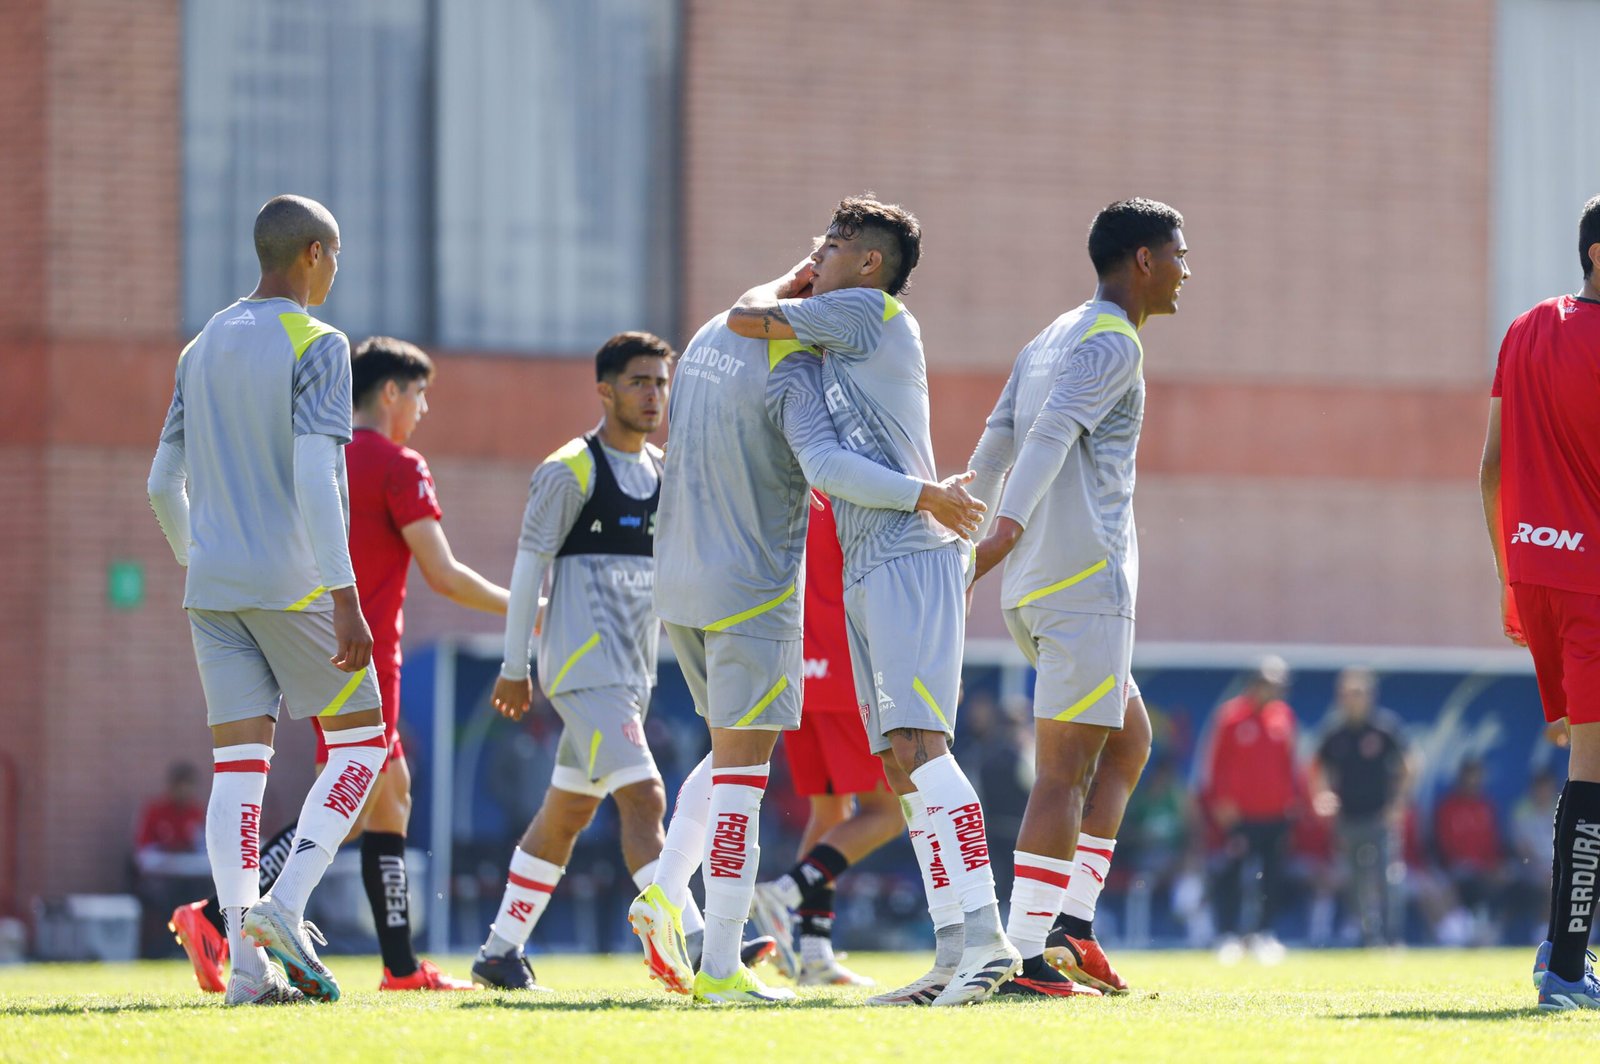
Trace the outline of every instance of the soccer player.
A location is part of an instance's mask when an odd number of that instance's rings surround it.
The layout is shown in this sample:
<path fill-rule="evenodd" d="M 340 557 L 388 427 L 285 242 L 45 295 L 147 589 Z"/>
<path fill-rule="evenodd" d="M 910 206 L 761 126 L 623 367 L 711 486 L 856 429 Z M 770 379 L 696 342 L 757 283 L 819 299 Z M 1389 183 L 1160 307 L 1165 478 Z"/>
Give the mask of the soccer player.
<path fill-rule="evenodd" d="M 931 973 L 908 988 L 872 999 L 878 1003 L 956 1005 L 982 1000 L 1016 972 L 1020 959 L 1000 928 L 981 803 L 948 747 L 954 728 L 965 628 L 964 586 L 969 544 L 923 515 L 868 508 L 840 496 L 835 509 L 844 561 L 845 603 L 853 672 L 871 749 L 883 759 L 890 785 L 912 805 L 912 828 L 924 827 L 936 842 L 962 914 L 943 927 L 935 920 L 941 944 Z M 923 478 L 934 476 L 925 359 L 918 323 L 898 298 L 920 256 L 920 224 L 909 211 L 865 197 L 842 200 L 813 259 L 810 299 L 794 299 L 782 280 L 749 291 L 728 315 L 729 327 L 739 335 L 776 342 L 795 341 L 821 350 L 828 407 L 842 441 L 879 464 Z M 920 863 L 928 884 L 932 850 Z"/>
<path fill-rule="evenodd" d="M 842 966 L 833 951 L 834 884 L 839 875 L 905 830 L 905 819 L 898 800 L 888 786 L 881 761 L 871 754 L 858 716 L 846 634 L 843 595 L 843 559 L 831 505 L 824 495 L 814 493 L 807 539 L 803 646 L 805 665 L 801 727 L 784 735 L 785 750 L 796 791 L 809 799 L 810 813 L 796 866 L 770 883 L 758 883 L 752 917 L 758 932 L 771 935 L 779 946 L 775 964 L 801 985 L 872 986 L 874 981 Z M 791 933 L 798 916 L 798 951 Z"/>
<path fill-rule="evenodd" d="M 541 586 L 548 570 L 553 580 L 539 647 L 539 680 L 564 726 L 547 795 L 513 853 L 502 904 L 471 969 L 474 982 L 507 989 L 541 989 L 522 948 L 547 907 L 580 835 L 608 794 L 617 803 L 624 861 L 640 888 L 650 883 L 662 846 L 665 791 L 642 727 L 655 683 L 659 627 L 652 603 L 657 508 L 661 497 L 662 451 L 646 441 L 662 422 L 668 398 L 670 365 L 677 353 L 664 341 L 649 333 L 625 332 L 612 337 L 595 354 L 596 387 L 604 413 L 598 427 L 552 453 L 532 476 L 513 573 L 502 666 L 491 701 L 507 718 L 522 719 L 532 701 L 529 651 Z"/>
<path fill-rule="evenodd" d="M 1600 198 L 1585 203 L 1579 223 L 1578 252 L 1584 280 L 1580 293 L 1544 300 L 1511 323 L 1501 347 L 1489 405 L 1488 428 L 1481 469 L 1482 500 L 1502 590 L 1502 626 L 1509 640 L 1530 649 L 1547 721 L 1566 720 L 1570 737 L 1569 776 L 1556 805 L 1549 931 L 1536 953 L 1534 972 L 1541 1010 L 1600 1009 L 1600 982 L 1585 960 L 1593 919 L 1595 874 L 1600 852 L 1600 671 L 1600 561 L 1589 562 L 1585 542 L 1600 531 L 1600 328 Z"/>
<path fill-rule="evenodd" d="M 975 529 L 980 512 L 955 476 L 942 484 L 886 468 L 843 448 L 823 398 L 821 359 L 792 338 L 746 338 L 731 330 L 732 311 L 708 321 L 689 343 L 671 399 L 672 434 L 667 449 L 657 542 L 656 604 L 697 707 L 711 731 L 711 754 L 689 775 L 680 792 L 655 877 L 630 907 L 630 921 L 642 941 L 651 975 L 672 991 L 715 1002 L 773 1003 L 793 998 L 793 991 L 768 989 L 738 959 L 740 936 L 753 899 L 759 856 L 759 811 L 777 733 L 799 725 L 802 645 L 800 583 L 809 503 L 808 482 L 839 500 L 907 512 L 918 510 L 962 531 Z M 680 919 L 693 869 L 704 864 L 705 930 L 700 972 L 691 973 Z M 812 264 L 809 257 L 769 288 L 796 303 L 812 289 Z"/>
<path fill-rule="evenodd" d="M 306 997 L 337 1001 L 339 985 L 314 952 L 321 933 L 303 918 L 304 907 L 371 790 L 387 754 L 377 680 L 371 665 L 373 638 L 360 609 L 347 541 L 343 447 L 352 437 L 350 346 L 343 334 L 306 314 L 325 301 L 337 272 L 339 226 L 324 205 L 299 196 L 278 196 L 262 207 L 254 224 L 254 243 L 262 274 L 254 292 L 216 314 L 180 355 L 172 399 L 148 482 L 151 506 L 178 562 L 187 567 L 185 600 L 212 733 L 215 773 L 207 814 L 207 846 L 234 961 L 226 1003 L 281 1003 Z M 260 816 L 280 699 L 293 718 L 319 717 L 327 733 L 329 764 L 305 797 L 293 850 L 267 896 L 258 894 Z"/>
<path fill-rule="evenodd" d="M 405 445 L 428 410 L 427 390 L 435 375 L 432 360 L 416 345 L 386 337 L 370 337 L 358 345 L 351 361 L 355 433 L 345 452 L 350 490 L 350 541 L 362 610 L 375 636 L 373 658 L 381 695 L 388 757 L 351 833 L 361 837 L 362 878 L 377 932 L 384 969 L 379 990 L 466 990 L 473 984 L 444 975 L 432 962 L 417 959 L 412 939 L 405 843 L 411 806 L 411 776 L 398 731 L 400 707 L 401 641 L 408 572 L 413 556 L 432 590 L 463 606 L 504 615 L 508 593 L 455 558 L 445 535 L 431 472 L 423 456 Z M 169 923 L 190 956 L 202 987 L 218 986 L 225 949 L 209 948 L 201 916 L 215 920 L 215 899 L 178 908 Z M 259 863 L 264 885 L 289 854 L 296 826 L 289 825 L 262 847 Z M 317 719 L 318 766 L 328 762 L 326 735 Z"/>
<path fill-rule="evenodd" d="M 1038 674 L 1035 697 L 1037 776 L 1018 836 L 1007 932 L 1024 955 L 1022 973 L 1004 992 L 1032 996 L 1076 996 L 1085 990 L 1046 964 L 1045 944 L 1070 887 L 1090 780 L 1111 734 L 1122 727 L 1129 699 L 1138 555 L 1132 512 L 1135 455 L 1144 408 L 1143 351 L 1138 331 L 1151 315 L 1176 313 L 1180 287 L 1189 275 L 1181 216 L 1166 204 L 1131 198 L 1099 211 L 1089 230 L 1088 252 L 1100 283 L 1093 299 L 1059 317 L 1022 350 L 972 459 L 980 497 L 992 497 L 1009 469 L 993 528 L 977 549 L 975 580 L 1008 556 L 1001 598 L 1008 628 Z"/>

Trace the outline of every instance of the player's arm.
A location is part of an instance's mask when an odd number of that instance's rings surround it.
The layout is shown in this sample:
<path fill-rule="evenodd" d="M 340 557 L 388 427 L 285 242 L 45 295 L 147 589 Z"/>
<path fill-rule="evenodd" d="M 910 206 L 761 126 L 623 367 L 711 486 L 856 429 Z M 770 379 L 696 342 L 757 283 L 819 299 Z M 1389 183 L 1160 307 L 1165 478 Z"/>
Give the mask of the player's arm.
<path fill-rule="evenodd" d="M 348 341 L 341 333 L 332 333 L 316 340 L 296 362 L 291 409 L 294 435 L 293 476 L 296 499 L 323 585 L 329 589 L 333 605 L 336 646 L 331 662 L 343 672 L 360 672 L 370 663 L 373 638 L 360 608 L 350 556 L 339 472 L 340 449 L 351 439 L 351 367 Z"/>
<path fill-rule="evenodd" d="M 187 471 L 184 441 L 181 387 L 176 387 L 147 482 L 149 504 L 178 563 L 186 568 L 188 562 L 187 549 L 190 532 L 189 507 L 187 492 Z"/>
<path fill-rule="evenodd" d="M 1490 398 L 1485 444 L 1480 466 L 1480 489 L 1486 522 L 1500 586 L 1502 629 L 1507 638 L 1516 645 L 1526 646 L 1508 577 L 1500 502 L 1501 484 L 1501 398 L 1497 396 Z"/>
<path fill-rule="evenodd" d="M 509 594 L 508 590 L 493 583 L 454 557 L 440 521 L 429 516 L 412 522 L 401 529 L 401 534 L 410 548 L 429 587 L 437 593 L 464 607 L 502 615 L 506 613 Z"/>
<path fill-rule="evenodd" d="M 986 423 L 984 431 L 968 463 L 974 475 L 969 492 L 987 506 L 987 512 L 977 534 L 979 540 L 986 536 L 994 518 L 994 510 L 999 498 L 1003 481 L 1015 458 L 1014 399 L 1016 376 L 1015 370 L 1009 378 Z"/>
<path fill-rule="evenodd" d="M 503 715 L 518 721 L 527 711 L 532 702 L 531 647 L 540 604 L 540 590 L 562 542 L 570 532 L 587 497 L 574 472 L 559 460 L 547 460 L 532 476 L 508 594 L 502 665 L 491 699 L 493 706 Z"/>
<path fill-rule="evenodd" d="M 796 335 L 778 301 L 788 299 L 803 299 L 810 295 L 812 276 L 812 263 L 809 255 L 784 275 L 747 291 L 728 312 L 728 327 L 737 334 L 746 337 L 768 340 L 794 339 Z"/>

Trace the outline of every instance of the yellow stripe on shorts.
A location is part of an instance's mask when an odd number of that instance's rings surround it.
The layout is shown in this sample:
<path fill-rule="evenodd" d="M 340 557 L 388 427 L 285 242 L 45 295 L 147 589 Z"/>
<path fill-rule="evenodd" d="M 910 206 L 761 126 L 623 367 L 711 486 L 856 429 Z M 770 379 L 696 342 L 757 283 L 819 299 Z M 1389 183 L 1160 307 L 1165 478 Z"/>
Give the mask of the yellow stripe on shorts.
<path fill-rule="evenodd" d="M 947 719 L 923 682 L 919 677 L 913 677 L 913 689 L 922 699 L 933 712 L 947 733 L 951 730 Z"/>
<path fill-rule="evenodd" d="M 750 724 L 780 695 L 787 690 L 789 683 L 788 676 L 781 676 L 778 680 L 758 702 L 755 706 L 735 723 L 734 727 L 744 727 Z"/>
<path fill-rule="evenodd" d="M 1109 675 L 1088 694 L 1053 718 L 1057 721 L 1068 722 L 1074 719 L 1110 691 L 1116 684 L 1116 675 Z"/>
<path fill-rule="evenodd" d="M 588 774 L 591 781 L 595 778 L 594 774 L 598 754 L 602 741 L 602 735 L 601 731 L 597 730 L 593 734 L 591 740 L 588 765 Z"/>
<path fill-rule="evenodd" d="M 355 691 L 366 674 L 366 670 L 364 669 L 353 674 L 333 700 L 322 710 L 318 713 L 319 717 L 336 715 L 348 699 Z"/>

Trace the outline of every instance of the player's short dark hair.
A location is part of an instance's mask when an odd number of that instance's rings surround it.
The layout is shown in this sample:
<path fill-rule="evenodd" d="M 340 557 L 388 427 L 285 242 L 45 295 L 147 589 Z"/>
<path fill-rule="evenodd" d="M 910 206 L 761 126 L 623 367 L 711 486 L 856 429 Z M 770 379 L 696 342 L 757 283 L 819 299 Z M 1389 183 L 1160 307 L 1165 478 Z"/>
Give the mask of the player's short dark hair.
<path fill-rule="evenodd" d="M 1600 194 L 1588 200 L 1584 206 L 1580 221 L 1579 236 L 1579 253 L 1584 278 L 1589 278 L 1594 268 L 1588 253 L 1593 244 L 1600 243 Z"/>
<path fill-rule="evenodd" d="M 403 389 L 419 379 L 430 383 L 436 370 L 427 353 L 413 343 L 385 336 L 373 336 L 360 341 L 352 355 L 352 405 L 358 409 L 371 400 L 387 381 L 393 380 Z"/>
<path fill-rule="evenodd" d="M 906 209 L 896 204 L 886 204 L 876 199 L 869 192 L 860 196 L 846 198 L 839 203 L 830 221 L 830 228 L 846 239 L 853 239 L 865 233 L 884 256 L 883 273 L 885 290 L 891 295 L 898 295 L 907 287 L 910 275 L 920 260 L 921 229 L 918 219 Z"/>
<path fill-rule="evenodd" d="M 654 334 L 640 331 L 629 331 L 616 334 L 606 341 L 595 354 L 596 381 L 613 381 L 625 370 L 628 363 L 635 357 L 659 357 L 671 362 L 677 358 L 677 353 L 669 343 Z"/>
<path fill-rule="evenodd" d="M 280 195 L 268 201 L 259 211 L 254 224 L 253 238 L 259 264 L 263 272 L 273 272 L 285 269 L 314 241 L 322 242 L 325 249 L 336 234 L 337 225 L 331 212 L 317 201 L 297 195 Z"/>
<path fill-rule="evenodd" d="M 1088 236 L 1088 252 L 1098 277 L 1104 280 L 1142 247 L 1157 247 L 1171 241 L 1174 231 L 1184 224 L 1180 213 L 1166 204 L 1139 197 L 1111 203 L 1098 213 L 1091 224 Z"/>

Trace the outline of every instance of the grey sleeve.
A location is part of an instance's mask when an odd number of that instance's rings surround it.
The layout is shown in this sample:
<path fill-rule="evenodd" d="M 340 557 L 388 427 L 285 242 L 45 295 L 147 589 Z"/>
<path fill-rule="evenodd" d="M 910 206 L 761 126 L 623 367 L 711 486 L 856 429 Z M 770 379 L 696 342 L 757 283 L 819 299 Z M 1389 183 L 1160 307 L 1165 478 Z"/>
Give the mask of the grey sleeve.
<path fill-rule="evenodd" d="M 519 551 L 530 551 L 554 557 L 572 528 L 592 488 L 593 476 L 591 472 L 589 491 L 584 490 L 573 470 L 559 459 L 545 461 L 532 475 L 519 540 Z"/>
<path fill-rule="evenodd" d="M 147 481 L 147 492 L 151 508 L 178 564 L 186 567 L 188 562 L 187 547 L 190 535 L 190 521 L 187 491 L 187 474 L 186 459 L 180 433 L 176 441 L 163 439 L 157 449 Z"/>
<path fill-rule="evenodd" d="M 791 447 L 809 483 L 825 493 L 865 507 L 914 512 L 923 487 L 923 481 L 883 466 L 842 446 L 823 395 L 819 360 L 813 355 L 798 353 L 786 357 L 773 371 L 768 381 L 767 413 Z"/>
<path fill-rule="evenodd" d="M 348 340 L 342 333 L 332 332 L 317 339 L 296 362 L 293 378 L 292 414 L 294 435 L 326 435 L 341 443 L 349 443 L 352 437 L 352 374 Z"/>
<path fill-rule="evenodd" d="M 520 549 L 516 557 L 509 589 L 510 594 L 506 619 L 501 676 L 513 680 L 526 679 L 530 673 L 531 645 L 541 589 L 553 555 Z"/>
<path fill-rule="evenodd" d="M 795 333 L 797 340 L 805 345 L 824 349 L 830 357 L 865 358 L 877 349 L 883 333 L 887 294 L 879 289 L 851 287 L 808 298 L 779 300 L 779 306 Z"/>
<path fill-rule="evenodd" d="M 180 372 L 175 385 L 173 395 L 164 421 L 159 440 L 160 443 L 176 444 L 181 448 L 185 441 L 184 430 L 184 407 Z"/>
<path fill-rule="evenodd" d="M 988 507 L 976 538 L 981 541 L 993 521 L 1002 483 L 1015 458 L 1014 415 L 1014 400 L 1016 377 L 1015 370 L 1008 380 L 988 420 L 984 431 L 969 461 L 969 467 L 976 475 L 967 490 Z"/>

